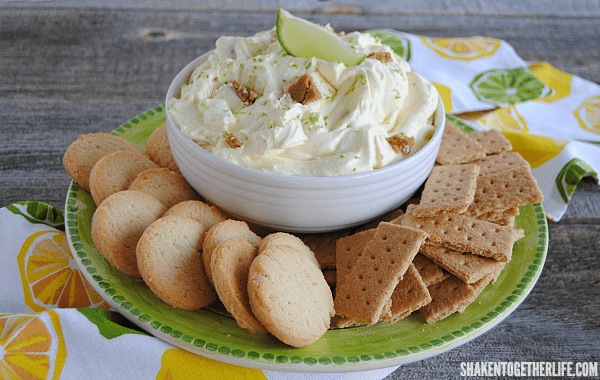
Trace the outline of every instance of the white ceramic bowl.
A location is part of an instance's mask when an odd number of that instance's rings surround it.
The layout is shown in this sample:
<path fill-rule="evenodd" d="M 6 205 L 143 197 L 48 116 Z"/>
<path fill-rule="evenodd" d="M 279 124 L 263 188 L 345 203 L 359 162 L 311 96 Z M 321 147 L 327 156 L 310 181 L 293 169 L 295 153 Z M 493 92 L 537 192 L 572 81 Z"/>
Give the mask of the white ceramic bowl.
<path fill-rule="evenodd" d="M 263 172 L 233 164 L 208 152 L 183 135 L 179 127 L 166 111 L 166 120 L 169 140 L 175 160 L 186 179 L 205 199 L 238 218 L 283 231 L 294 232 L 324 232 L 347 228 L 365 223 L 397 208 L 409 199 L 424 182 L 432 169 L 439 149 L 445 122 L 445 113 L 441 98 L 434 117 L 436 130 L 431 140 L 419 151 L 405 160 L 371 172 L 331 177 L 303 177 L 282 175 Z M 175 96 L 200 62 L 206 58 L 206 54 L 189 63 L 173 80 L 166 95 L 166 104 Z"/>

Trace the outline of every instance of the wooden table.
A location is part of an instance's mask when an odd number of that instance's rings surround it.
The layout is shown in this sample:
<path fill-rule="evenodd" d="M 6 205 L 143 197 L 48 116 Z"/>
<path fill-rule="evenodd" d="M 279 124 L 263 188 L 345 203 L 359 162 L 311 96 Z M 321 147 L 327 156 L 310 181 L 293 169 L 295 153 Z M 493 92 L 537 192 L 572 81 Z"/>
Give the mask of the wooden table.
<path fill-rule="evenodd" d="M 191 59 L 210 49 L 219 35 L 247 35 L 273 27 L 276 7 L 260 1 L 203 5 L 192 1 L 184 5 L 150 0 L 138 1 L 127 10 L 116 2 L 34 1 L 6 2 L 0 2 L 0 207 L 22 200 L 39 200 L 62 208 L 69 181 L 61 162 L 64 151 L 80 134 L 102 131 L 109 132 L 127 120 L 164 102 L 165 93 L 173 76 Z M 588 177 L 579 184 L 567 213 L 559 223 L 549 222 L 550 241 L 546 264 L 537 284 L 527 299 L 504 321 L 484 335 L 447 353 L 398 368 L 388 379 L 434 379 L 459 377 L 461 361 L 600 361 L 600 187 Z M 527 3 L 514 0 L 505 2 L 448 0 L 439 3 L 431 2 L 362 5 L 357 1 L 334 4 L 327 0 L 315 0 L 288 7 L 298 10 L 298 15 L 320 23 L 330 23 L 337 30 L 351 31 L 379 27 L 432 36 L 460 36 L 483 35 L 505 39 L 526 60 L 545 60 L 561 69 L 600 84 L 600 9 L 597 1 L 545 2 L 541 0 Z"/>

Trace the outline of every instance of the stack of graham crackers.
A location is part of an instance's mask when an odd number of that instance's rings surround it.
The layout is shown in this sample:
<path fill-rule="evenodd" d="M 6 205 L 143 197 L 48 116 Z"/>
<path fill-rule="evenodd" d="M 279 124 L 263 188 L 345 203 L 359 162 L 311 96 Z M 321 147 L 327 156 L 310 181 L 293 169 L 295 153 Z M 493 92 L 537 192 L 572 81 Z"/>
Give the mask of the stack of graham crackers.
<path fill-rule="evenodd" d="M 334 304 L 338 328 L 359 324 L 373 324 L 380 321 L 395 322 L 418 310 L 428 323 L 433 323 L 457 312 L 463 312 L 478 296 L 485 287 L 496 280 L 511 257 L 514 243 L 523 236 L 524 230 L 512 228 L 520 206 L 543 201 L 543 195 L 530 171 L 530 165 L 517 152 L 509 152 L 512 148 L 510 142 L 496 130 L 466 134 L 452 124 L 447 123 L 435 166 L 425 184 L 420 201 L 408 205 L 406 213 L 350 235 L 339 238 L 336 243 L 336 296 Z"/>

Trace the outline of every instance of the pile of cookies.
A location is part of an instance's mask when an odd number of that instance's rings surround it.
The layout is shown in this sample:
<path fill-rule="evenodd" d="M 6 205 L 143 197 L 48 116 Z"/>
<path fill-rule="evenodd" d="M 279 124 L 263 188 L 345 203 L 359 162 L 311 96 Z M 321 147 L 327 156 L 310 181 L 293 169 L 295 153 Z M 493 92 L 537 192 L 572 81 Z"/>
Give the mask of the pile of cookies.
<path fill-rule="evenodd" d="M 250 229 L 246 222 L 231 219 L 216 207 L 205 204 L 178 171 L 174 164 L 164 126 L 155 130 L 150 137 L 146 151 L 117 136 L 101 133 L 82 136 L 69 147 L 63 161 L 68 173 L 83 188 L 90 192 L 97 206 L 92 219 L 91 234 L 97 249 L 108 262 L 128 276 L 140 279 L 164 302 L 174 307 L 189 310 L 200 309 L 220 300 L 241 327 L 253 332 L 269 332 L 287 344 L 300 348 L 313 343 L 327 331 L 334 315 L 332 294 L 313 252 L 298 237 L 282 232 L 270 233 L 263 238 Z"/>
<path fill-rule="evenodd" d="M 486 286 L 494 282 L 511 258 L 514 243 L 523 236 L 523 230 L 513 227 L 520 206 L 540 202 L 543 198 L 527 162 L 517 153 L 511 152 L 510 142 L 496 131 L 466 133 L 447 123 L 437 161 L 424 186 L 421 196 L 410 201 L 405 212 L 399 209 L 359 228 L 323 234 L 294 235 L 267 230 L 232 218 L 214 206 L 205 205 L 180 173 L 172 157 L 164 125 L 152 133 L 145 151 L 119 137 L 101 133 L 82 136 L 65 152 L 64 165 L 75 182 L 90 192 L 98 207 L 92 219 L 91 234 L 98 251 L 114 266 L 130 277 L 142 279 L 159 298 L 173 307 L 190 310 L 206 307 L 219 300 L 241 327 L 254 333 L 268 332 L 290 346 L 303 347 L 316 342 L 331 326 L 332 318 L 338 328 L 382 322 L 394 323 L 418 310 L 429 324 L 467 308 Z"/>
<path fill-rule="evenodd" d="M 336 249 L 337 281 L 335 304 L 338 328 L 359 324 L 373 324 L 379 321 L 395 322 L 418 309 L 428 324 L 440 320 L 456 312 L 462 312 L 472 303 L 486 286 L 495 281 L 511 257 L 514 243 L 523 236 L 523 230 L 512 228 L 520 206 L 541 202 L 543 195 L 530 171 L 530 166 L 517 152 L 505 152 L 512 149 L 509 141 L 496 130 L 466 134 L 448 122 L 445 129 L 436 164 L 426 182 L 420 198 L 407 206 L 406 213 L 390 221 L 338 240 Z"/>

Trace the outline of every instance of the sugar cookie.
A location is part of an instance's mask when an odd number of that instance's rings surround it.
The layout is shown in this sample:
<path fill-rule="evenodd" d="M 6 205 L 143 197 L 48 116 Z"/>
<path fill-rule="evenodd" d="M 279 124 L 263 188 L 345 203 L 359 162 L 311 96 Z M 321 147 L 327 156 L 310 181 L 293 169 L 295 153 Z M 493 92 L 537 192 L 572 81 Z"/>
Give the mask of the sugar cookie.
<path fill-rule="evenodd" d="M 171 207 L 183 201 L 194 200 L 200 200 L 200 197 L 187 181 L 184 176 L 166 168 L 152 168 L 139 173 L 129 186 L 129 190 L 141 191 L 153 196 L 163 202 L 167 207 Z"/>
<path fill-rule="evenodd" d="M 127 189 L 139 173 L 150 168 L 157 168 L 158 166 L 145 156 L 139 154 L 126 151 L 118 151 L 107 155 L 100 159 L 93 167 L 89 177 L 90 191 L 96 205 L 100 205 L 104 199 L 113 194 Z"/>
<path fill-rule="evenodd" d="M 263 251 L 272 246 L 279 245 L 287 245 L 293 247 L 297 249 L 301 252 L 308 258 L 320 269 L 320 265 L 316 259 L 314 254 L 310 248 L 299 238 L 295 236 L 288 233 L 282 232 L 277 232 L 268 235 L 264 237 L 260 245 L 258 250 L 259 254 Z"/>
<path fill-rule="evenodd" d="M 208 231 L 202 247 L 202 253 L 204 265 L 207 274 L 210 281 L 214 284 L 211 267 L 212 253 L 215 248 L 224 241 L 236 236 L 241 236 L 247 238 L 251 245 L 259 246 L 262 239 L 248 228 L 248 226 L 245 222 L 228 219 L 215 225 L 208 230 Z"/>
<path fill-rule="evenodd" d="M 163 124 L 151 133 L 147 141 L 146 152 L 151 159 L 153 161 L 159 166 L 175 172 L 180 173 L 180 171 L 174 159 L 169 143 L 166 124 Z"/>
<path fill-rule="evenodd" d="M 141 278 L 137 265 L 136 254 L 136 246 L 145 229 L 156 220 L 167 210 L 166 206 L 156 199 L 144 193 L 135 191 L 123 191 L 110 196 L 97 208 L 93 216 L 91 233 L 95 246 L 107 261 L 130 277 Z"/>
<path fill-rule="evenodd" d="M 250 268 L 248 280 L 248 292 L 250 303 L 253 313 L 269 332 L 286 344 L 296 347 L 305 347 L 317 341 L 330 328 L 330 318 L 334 316 L 333 299 L 331 291 L 321 271 L 315 266 L 313 262 L 295 248 L 283 245 L 279 245 L 267 249 L 255 258 Z"/>
<path fill-rule="evenodd" d="M 121 137 L 106 133 L 91 133 L 93 134 L 80 135 L 78 139 L 73 142 L 66 151 L 63 157 L 63 164 L 70 177 L 81 187 L 86 191 L 90 191 L 89 178 L 93 167 L 101 158 L 111 153 L 118 151 L 128 151 L 142 155 L 146 153 L 138 146 L 126 140 Z"/>
<path fill-rule="evenodd" d="M 149 225 L 139 240 L 136 252 L 139 271 L 145 282 L 158 297 L 171 306 L 182 309 L 193 310 L 207 306 L 217 299 L 216 293 L 206 276 L 201 258 L 201 247 L 207 230 L 201 223 L 189 218 L 178 216 L 168 216 L 161 218 Z"/>
<path fill-rule="evenodd" d="M 213 252 L 211 262 L 211 271 L 213 276 L 214 286 L 220 299 L 230 314 L 234 317 L 241 328 L 247 329 L 253 333 L 260 332 L 266 332 L 265 328 L 256 318 L 252 312 L 249 302 L 247 286 L 249 269 L 258 252 L 258 247 L 249 243 L 247 239 L 241 236 L 237 236 L 222 242 Z"/>
<path fill-rule="evenodd" d="M 204 225 L 208 229 L 209 229 L 216 224 L 227 219 L 226 215 L 219 209 L 215 206 L 210 206 L 200 201 L 194 200 L 181 202 L 171 207 L 163 216 L 174 215 L 178 215 L 187 217 L 196 220 Z"/>

